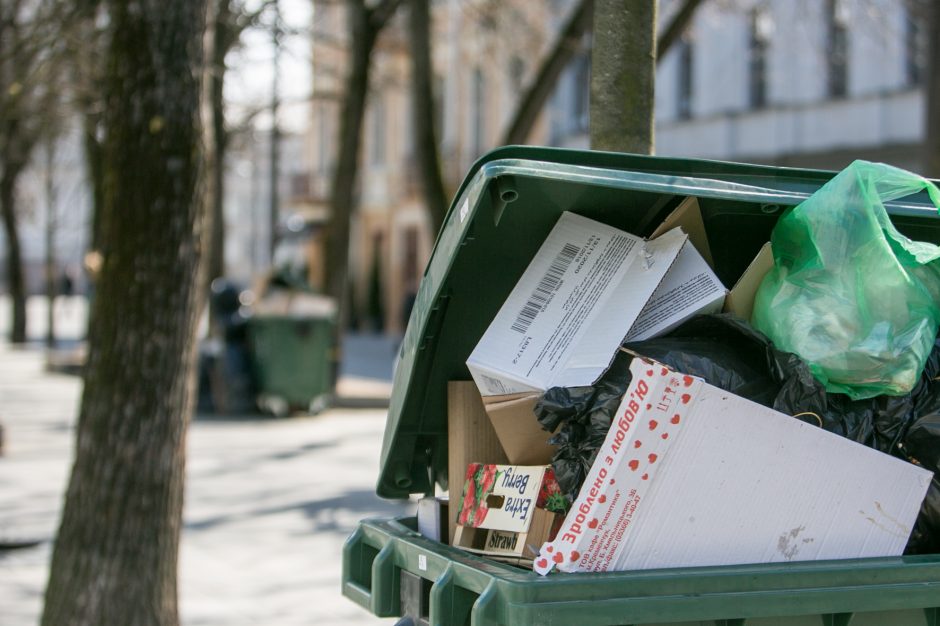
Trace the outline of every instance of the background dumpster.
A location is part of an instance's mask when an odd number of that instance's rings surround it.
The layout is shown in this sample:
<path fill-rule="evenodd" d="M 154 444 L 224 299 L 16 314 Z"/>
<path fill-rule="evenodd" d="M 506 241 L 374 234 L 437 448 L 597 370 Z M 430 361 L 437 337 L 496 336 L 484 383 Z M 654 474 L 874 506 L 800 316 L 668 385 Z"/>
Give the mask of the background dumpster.
<path fill-rule="evenodd" d="M 733 284 L 766 241 L 783 208 L 799 203 L 832 177 L 833 173 L 703 161 L 533 148 L 509 147 L 492 152 L 475 164 L 456 196 L 427 267 L 400 352 L 383 446 L 377 494 L 393 498 L 433 493 L 435 483 L 447 488 L 447 381 L 470 379 L 465 360 L 562 212 L 569 210 L 638 235 L 647 235 L 686 196 L 698 197 L 717 275 L 727 285 Z M 940 603 L 940 556 L 927 556 L 583 574 L 565 574 L 546 577 L 469 554 L 419 536 L 414 519 L 363 521 L 345 545 L 342 590 L 346 596 L 379 616 L 407 615 L 436 624 L 625 624 L 667 623 L 770 624 L 936 625 Z M 940 218 L 924 193 L 887 205 L 897 229 L 915 240 L 940 241 Z"/>
<path fill-rule="evenodd" d="M 266 297 L 256 305 L 248 323 L 248 334 L 258 395 L 257 402 L 261 408 L 276 415 L 285 415 L 293 410 L 306 410 L 315 413 L 328 406 L 331 387 L 330 356 L 335 320 L 335 305 L 329 298 L 301 292 L 285 292 Z"/>

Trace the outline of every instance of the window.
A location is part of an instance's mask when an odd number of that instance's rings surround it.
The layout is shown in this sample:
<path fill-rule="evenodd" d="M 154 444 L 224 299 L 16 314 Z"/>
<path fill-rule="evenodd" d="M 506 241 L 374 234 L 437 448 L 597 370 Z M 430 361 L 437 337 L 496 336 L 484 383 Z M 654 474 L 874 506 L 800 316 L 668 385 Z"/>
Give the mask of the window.
<path fill-rule="evenodd" d="M 690 37 L 687 35 L 680 40 L 678 52 L 679 60 L 677 79 L 677 116 L 681 119 L 690 119 L 692 114 L 693 80 L 693 45 Z"/>
<path fill-rule="evenodd" d="M 377 166 L 382 166 L 385 162 L 385 132 L 386 132 L 384 100 L 382 94 L 376 94 L 373 105 L 372 112 L 371 164 Z"/>
<path fill-rule="evenodd" d="M 925 22 L 927 18 L 925 5 L 921 5 L 919 10 L 911 4 L 915 4 L 912 0 L 908 0 L 904 17 L 905 73 L 906 83 L 910 86 L 917 86 L 923 84 L 926 70 L 927 36 L 926 35 Z"/>
<path fill-rule="evenodd" d="M 753 110 L 765 107 L 767 103 L 767 64 L 770 38 L 772 34 L 773 24 L 769 11 L 765 8 L 755 8 L 751 13 L 749 52 L 749 105 Z"/>
<path fill-rule="evenodd" d="M 474 70 L 472 77 L 472 100 L 473 104 L 472 119 L 472 131 L 471 135 L 473 152 L 475 157 L 479 156 L 484 152 L 485 136 L 485 81 L 481 70 L 478 68 Z"/>
<path fill-rule="evenodd" d="M 846 25 L 848 20 L 846 0 L 827 0 L 827 12 L 826 16 L 827 28 L 827 91 L 830 98 L 840 98 L 847 96 L 848 54 L 848 33 Z"/>

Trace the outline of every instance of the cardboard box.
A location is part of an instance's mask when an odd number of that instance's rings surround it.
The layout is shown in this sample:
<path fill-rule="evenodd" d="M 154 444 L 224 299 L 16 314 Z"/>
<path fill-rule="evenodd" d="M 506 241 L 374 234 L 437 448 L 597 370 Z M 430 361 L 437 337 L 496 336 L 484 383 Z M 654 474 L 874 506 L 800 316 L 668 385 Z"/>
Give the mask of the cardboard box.
<path fill-rule="evenodd" d="M 482 394 L 486 410 L 511 464 L 541 464 L 549 462 L 555 449 L 546 442 L 551 434 L 542 430 L 531 412 L 540 394 L 551 387 L 591 385 L 601 375 L 624 340 L 636 341 L 662 334 L 695 314 L 721 310 L 726 291 L 704 259 L 712 259 L 696 198 L 686 198 L 656 230 L 650 242 L 572 213 L 564 213 L 466 362 Z"/>
<path fill-rule="evenodd" d="M 514 562 L 531 561 L 540 545 L 553 538 L 561 519 L 559 512 L 564 512 L 567 502 L 561 493 L 551 468 L 547 466 L 525 466 L 472 463 L 467 467 L 464 486 L 460 500 L 455 502 L 457 530 L 452 545 L 472 552 L 509 559 Z"/>
<path fill-rule="evenodd" d="M 448 486 L 451 499 L 456 501 L 463 486 L 463 479 L 467 466 L 472 462 L 479 462 L 505 464 L 509 462 L 490 420 L 486 413 L 478 390 L 472 381 L 450 381 L 448 385 Z M 456 514 L 447 516 L 449 527 L 446 542 L 452 543 L 456 530 Z"/>
<path fill-rule="evenodd" d="M 554 567 L 566 572 L 639 570 L 657 568 L 888 556 L 902 554 L 932 476 L 931 472 L 744 399 L 658 364 L 636 359 L 631 363 L 632 381 L 604 443 L 555 541 L 544 544 L 533 568 L 544 575 Z"/>

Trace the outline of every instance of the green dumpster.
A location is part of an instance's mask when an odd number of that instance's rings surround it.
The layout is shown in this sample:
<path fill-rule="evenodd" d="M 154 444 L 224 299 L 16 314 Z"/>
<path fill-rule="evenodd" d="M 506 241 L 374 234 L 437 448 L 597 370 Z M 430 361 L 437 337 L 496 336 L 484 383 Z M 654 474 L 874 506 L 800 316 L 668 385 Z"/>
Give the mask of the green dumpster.
<path fill-rule="evenodd" d="M 281 417 L 293 411 L 319 412 L 328 405 L 331 391 L 331 366 L 330 351 L 332 347 L 335 310 L 332 302 L 325 298 L 305 295 L 291 298 L 290 302 L 278 303 L 261 307 L 248 319 L 248 334 L 259 408 Z"/>
<path fill-rule="evenodd" d="M 767 240 L 783 209 L 800 202 L 832 177 L 833 173 L 720 162 L 509 146 L 490 153 L 474 165 L 452 205 L 425 272 L 400 353 L 383 444 L 377 494 L 391 499 L 433 493 L 435 483 L 447 488 L 446 385 L 450 380 L 469 380 L 466 359 L 561 213 L 569 210 L 635 234 L 646 235 L 686 196 L 698 197 L 717 274 L 727 286 L 734 283 Z M 671 569 L 593 574 L 554 574 L 547 577 L 470 554 L 420 536 L 413 518 L 362 521 L 344 546 L 342 593 L 379 617 L 408 616 L 413 623 L 490 625 L 549 624 L 652 624 L 938 626 L 940 618 L 940 555 Z M 925 194 L 887 205 L 897 228 L 912 239 L 940 242 L 940 218 Z"/>

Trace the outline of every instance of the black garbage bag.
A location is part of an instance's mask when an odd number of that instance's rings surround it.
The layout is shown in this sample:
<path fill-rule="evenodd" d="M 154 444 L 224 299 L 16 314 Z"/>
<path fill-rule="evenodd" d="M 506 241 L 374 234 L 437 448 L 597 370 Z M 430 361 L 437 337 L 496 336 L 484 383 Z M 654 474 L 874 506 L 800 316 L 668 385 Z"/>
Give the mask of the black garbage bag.
<path fill-rule="evenodd" d="M 719 314 L 695 317 L 662 338 L 624 345 L 610 366 L 593 387 L 548 389 L 535 407 L 536 417 L 546 430 L 559 429 L 551 441 L 559 447 L 552 464 L 563 493 L 573 501 L 609 429 L 614 414 L 630 382 L 629 363 L 637 355 L 653 359 L 681 372 L 697 376 L 710 384 L 881 451 L 920 464 L 940 475 L 940 383 L 940 345 L 935 345 L 921 377 L 913 391 L 905 396 L 883 396 L 855 401 L 844 395 L 827 393 L 798 356 L 777 350 L 766 337 L 735 316 Z M 940 480 L 934 477 L 906 553 L 940 553 Z"/>

